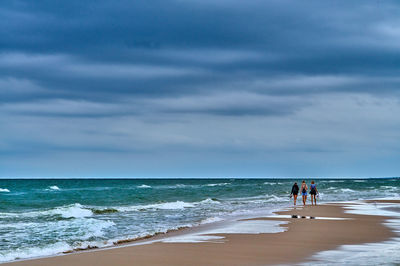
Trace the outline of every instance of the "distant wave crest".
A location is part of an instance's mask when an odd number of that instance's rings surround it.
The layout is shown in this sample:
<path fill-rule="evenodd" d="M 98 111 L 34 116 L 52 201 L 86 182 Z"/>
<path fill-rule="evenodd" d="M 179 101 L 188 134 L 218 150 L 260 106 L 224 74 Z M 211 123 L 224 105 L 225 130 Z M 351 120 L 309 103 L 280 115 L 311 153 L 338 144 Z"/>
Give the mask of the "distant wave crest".
<path fill-rule="evenodd" d="M 225 186 L 230 184 L 232 183 L 217 183 L 213 184 L 207 184 L 206 186 L 212 187 L 217 186 Z"/>
<path fill-rule="evenodd" d="M 138 186 L 138 188 L 151 188 L 151 186 L 143 184 L 143 185 Z"/>

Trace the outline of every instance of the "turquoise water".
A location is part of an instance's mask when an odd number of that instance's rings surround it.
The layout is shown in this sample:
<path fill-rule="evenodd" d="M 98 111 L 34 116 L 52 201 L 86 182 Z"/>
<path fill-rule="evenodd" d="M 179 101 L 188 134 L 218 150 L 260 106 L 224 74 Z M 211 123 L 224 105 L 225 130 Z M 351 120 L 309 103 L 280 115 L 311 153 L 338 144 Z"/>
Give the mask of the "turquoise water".
<path fill-rule="evenodd" d="M 51 255 L 77 248 L 86 248 L 90 246 L 110 246 L 118 240 L 133 239 L 183 227 L 188 227 L 220 220 L 239 215 L 250 215 L 263 212 L 267 213 L 292 204 L 288 196 L 294 181 L 301 182 L 301 180 L 287 179 L 125 179 L 121 180 L 111 179 L 86 179 L 4 180 L 0 181 L 0 262 L 9 261 L 19 258 L 28 258 L 38 256 Z M 315 179 L 320 193 L 320 201 L 346 201 L 375 198 L 400 198 L 400 178 L 389 178 L 387 179 Z"/>

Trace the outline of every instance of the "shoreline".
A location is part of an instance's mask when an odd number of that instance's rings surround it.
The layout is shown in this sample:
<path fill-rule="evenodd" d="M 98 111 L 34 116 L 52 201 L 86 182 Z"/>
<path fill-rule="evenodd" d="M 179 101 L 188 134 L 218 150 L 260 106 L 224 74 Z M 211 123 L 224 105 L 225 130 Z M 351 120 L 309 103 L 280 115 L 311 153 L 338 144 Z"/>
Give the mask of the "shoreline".
<path fill-rule="evenodd" d="M 373 243 L 388 240 L 396 236 L 394 232 L 384 225 L 384 221 L 391 218 L 386 216 L 364 215 L 345 213 L 345 203 L 331 203 L 315 206 L 308 205 L 304 208 L 292 208 L 275 212 L 276 216 L 243 219 L 240 221 L 281 221 L 289 223 L 278 226 L 288 229 L 283 232 L 254 234 L 211 233 L 221 240 L 196 243 L 166 243 L 161 240 L 176 236 L 188 235 L 192 233 L 202 234 L 200 229 L 215 228 L 215 223 L 193 228 L 187 228 L 133 242 L 102 248 L 90 249 L 82 251 L 74 251 L 68 254 L 59 254 L 54 256 L 28 259 L 3 263 L 6 265 L 69 265 L 107 265 L 111 264 L 120 265 L 209 265 L 259 265 L 304 262 L 310 259 L 313 254 L 322 251 L 335 249 L 343 245 Z M 368 200 L 364 203 L 382 202 L 399 204 L 400 201 L 392 200 Z M 295 215 L 313 217 L 317 219 L 310 219 L 279 217 L 279 216 Z M 328 218 L 346 218 L 346 220 L 332 220 Z M 319 219 L 317 217 L 324 217 L 329 219 Z M 319 237 L 323 235 L 323 240 Z"/>

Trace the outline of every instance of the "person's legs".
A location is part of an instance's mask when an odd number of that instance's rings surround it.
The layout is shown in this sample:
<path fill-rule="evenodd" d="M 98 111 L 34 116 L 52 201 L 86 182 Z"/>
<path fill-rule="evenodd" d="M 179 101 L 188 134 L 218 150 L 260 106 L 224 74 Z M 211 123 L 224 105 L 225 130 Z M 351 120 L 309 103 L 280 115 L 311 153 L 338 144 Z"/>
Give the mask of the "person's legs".
<path fill-rule="evenodd" d="M 294 197 L 294 205 L 296 205 L 297 195 L 293 195 Z"/>
<path fill-rule="evenodd" d="M 314 204 L 314 199 L 315 197 L 312 193 L 311 196 L 311 202 L 313 206 Z"/>

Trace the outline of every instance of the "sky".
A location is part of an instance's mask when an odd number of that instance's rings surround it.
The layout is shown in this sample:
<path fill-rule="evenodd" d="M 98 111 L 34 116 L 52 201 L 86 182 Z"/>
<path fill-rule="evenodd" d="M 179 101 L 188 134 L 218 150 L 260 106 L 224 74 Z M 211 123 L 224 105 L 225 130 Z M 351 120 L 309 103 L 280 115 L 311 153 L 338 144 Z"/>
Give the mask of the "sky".
<path fill-rule="evenodd" d="M 400 3 L 396 1 L 332 1 L 190 0 L 106 1 L 2 0 L 0 4 L 0 151 L 0 177 L 291 177 L 295 176 L 332 177 L 371 177 L 400 176 Z"/>

